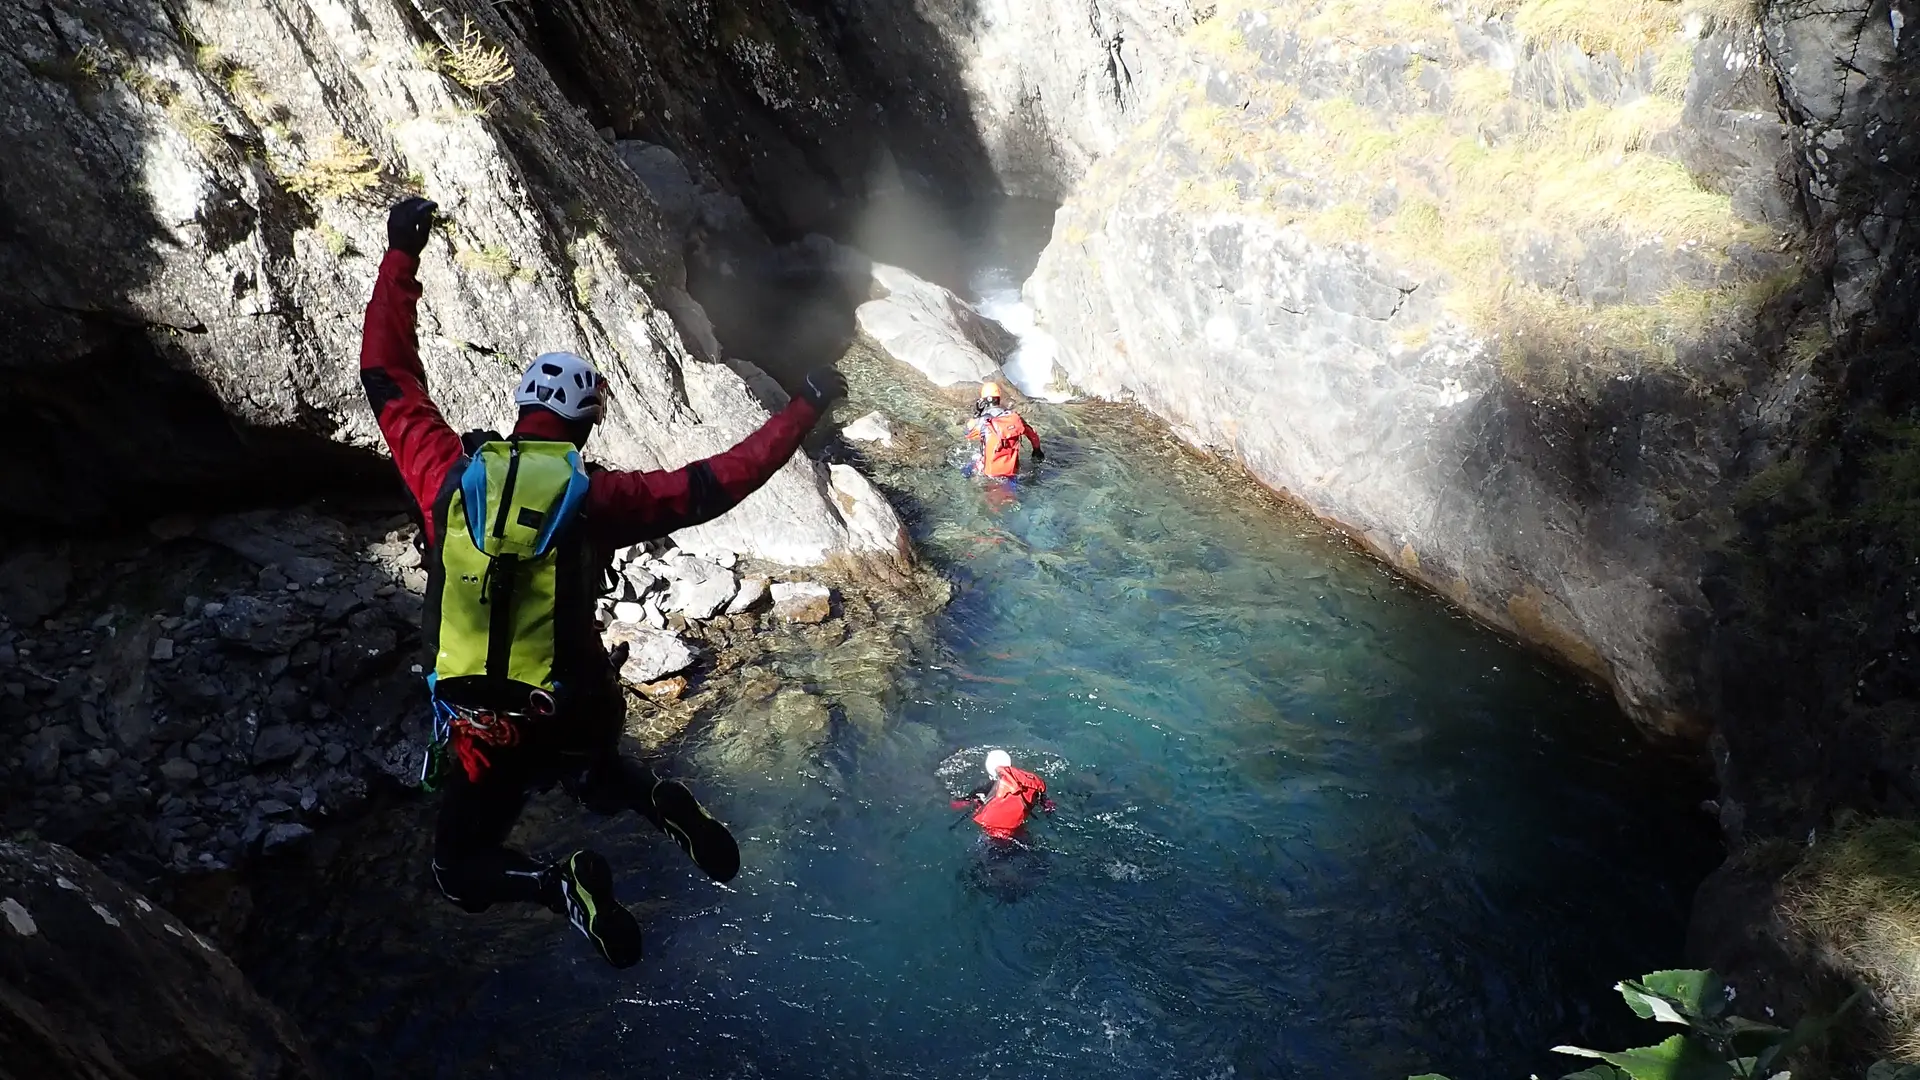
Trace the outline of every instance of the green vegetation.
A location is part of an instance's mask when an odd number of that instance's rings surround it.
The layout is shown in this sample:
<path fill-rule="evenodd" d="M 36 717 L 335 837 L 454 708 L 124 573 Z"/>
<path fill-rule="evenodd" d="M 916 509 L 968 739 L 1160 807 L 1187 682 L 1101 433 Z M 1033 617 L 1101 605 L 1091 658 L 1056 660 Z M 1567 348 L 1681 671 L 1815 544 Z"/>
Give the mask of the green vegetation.
<path fill-rule="evenodd" d="M 590 267 L 583 263 L 577 263 L 572 272 L 572 281 L 577 305 L 584 310 L 590 310 L 592 306 L 591 290 L 595 280 L 593 272 Z"/>
<path fill-rule="evenodd" d="M 295 194 L 325 200 L 340 200 L 363 194 L 380 183 L 379 165 L 371 152 L 364 145 L 336 132 L 325 137 L 310 151 L 303 165 L 282 177 L 285 187 Z"/>
<path fill-rule="evenodd" d="M 1830 1015 L 1804 1018 L 1791 1029 L 1738 1017 L 1729 1011 L 1733 996 L 1717 974 L 1706 970 L 1667 970 L 1615 984 L 1628 1005 L 1641 1019 L 1677 1025 L 1686 1030 L 1654 1044 L 1622 1051 L 1600 1051 L 1570 1046 L 1554 1047 L 1555 1052 L 1601 1062 L 1565 1076 L 1561 1080 L 1790 1080 L 1789 1064 L 1795 1055 L 1823 1040 L 1829 1028 L 1863 996 L 1857 992 Z M 1910 1080 L 1900 1066 L 1882 1063 L 1871 1080 Z M 1447 1080 L 1442 1075 L 1429 1073 L 1408 1080 Z"/>
<path fill-rule="evenodd" d="M 455 259 L 460 265 L 504 280 L 515 276 L 518 267 L 510 252 L 503 244 L 482 244 L 478 245 L 460 245 L 456 251 Z"/>
<path fill-rule="evenodd" d="M 1415 38 L 1428 41 L 1404 77 L 1410 81 L 1435 64 L 1446 69 L 1446 113 L 1371 109 L 1343 96 L 1300 101 L 1296 88 L 1260 78 L 1240 78 L 1241 108 L 1222 107 L 1192 82 L 1171 88 L 1175 126 L 1210 178 L 1181 182 L 1173 201 L 1181 209 L 1239 213 L 1305 229 L 1314 239 L 1361 241 L 1443 280 L 1448 314 L 1497 338 L 1511 373 L 1559 378 L 1605 354 L 1612 363 L 1672 363 L 1692 339 L 1714 327 L 1744 325 L 1779 287 L 1774 281 L 1736 282 L 1713 288 L 1677 284 L 1662 295 L 1598 307 L 1515 278 L 1518 254 L 1548 245 L 1571 256 L 1598 235 L 1629 249 L 1650 244 L 1674 255 L 1684 248 L 1719 263 L 1736 244 L 1773 245 L 1772 233 L 1735 215 L 1729 196 L 1702 186 L 1682 165 L 1653 149 L 1678 126 L 1692 62 L 1692 39 L 1679 31 L 1691 14 L 1723 22 L 1752 17 L 1752 0 L 1498 0 L 1474 11 L 1438 0 L 1275 0 L 1223 0 L 1214 16 L 1189 30 L 1186 43 L 1215 68 L 1246 76 L 1258 65 L 1251 33 L 1279 40 L 1289 33 L 1368 48 Z M 1545 66 L 1565 82 L 1558 97 L 1587 103 L 1569 110 L 1516 96 L 1513 72 L 1467 59 L 1452 32 L 1455 18 L 1487 13 L 1507 18 L 1529 45 L 1615 53 L 1644 72 L 1656 91 L 1603 104 L 1575 66 Z M 1426 101 L 1410 84 L 1402 93 Z"/>
<path fill-rule="evenodd" d="M 330 254 L 337 259 L 349 253 L 351 245 L 347 237 L 336 228 L 328 224 L 323 223 L 314 228 L 318 238 Z"/>
<path fill-rule="evenodd" d="M 1785 883 L 1788 920 L 1873 983 L 1888 1011 L 1896 1055 L 1909 1060 L 1920 1057 L 1920 823 L 1881 818 L 1846 827 L 1817 843 Z M 1910 427 L 1913 446 L 1920 447 L 1920 426 Z M 1906 480 L 1920 479 L 1920 473 L 1909 473 Z"/>
<path fill-rule="evenodd" d="M 471 91 L 480 92 L 506 84 L 515 78 L 515 70 L 504 49 L 483 35 L 470 19 L 463 19 L 462 33 L 450 44 L 424 44 L 415 52 L 422 65 L 444 74 Z"/>

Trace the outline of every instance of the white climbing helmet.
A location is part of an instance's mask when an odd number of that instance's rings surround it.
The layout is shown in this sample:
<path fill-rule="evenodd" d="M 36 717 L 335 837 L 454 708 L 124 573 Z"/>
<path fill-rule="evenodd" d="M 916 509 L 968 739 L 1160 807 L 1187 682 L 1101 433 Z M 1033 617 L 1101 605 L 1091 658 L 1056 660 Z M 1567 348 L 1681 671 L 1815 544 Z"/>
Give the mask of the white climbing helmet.
<path fill-rule="evenodd" d="M 522 378 L 514 394 L 516 406 L 536 406 L 547 409 L 569 420 L 597 421 L 601 415 L 600 377 L 591 364 L 583 358 L 570 352 L 551 352 L 537 356 Z"/>
<path fill-rule="evenodd" d="M 997 749 L 989 752 L 986 756 L 985 763 L 986 772 L 990 779 L 998 780 L 1001 769 L 1012 767 L 1012 762 L 1009 753 L 1004 750 Z"/>

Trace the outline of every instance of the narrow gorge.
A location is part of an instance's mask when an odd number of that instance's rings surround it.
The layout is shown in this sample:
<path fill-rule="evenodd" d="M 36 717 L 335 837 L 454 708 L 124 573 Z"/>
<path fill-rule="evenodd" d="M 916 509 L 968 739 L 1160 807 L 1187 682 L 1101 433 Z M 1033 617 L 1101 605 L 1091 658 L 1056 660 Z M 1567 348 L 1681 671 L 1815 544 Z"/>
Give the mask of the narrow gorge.
<path fill-rule="evenodd" d="M 856 1076 L 989 1066 L 1014 1047 L 1066 1075 L 1526 1075 L 1555 1043 L 1614 1038 L 1606 986 L 1655 967 L 1714 967 L 1748 1010 L 1795 1020 L 1872 992 L 1818 1067 L 1837 1075 L 1920 1046 L 1915 566 L 1920 560 L 1920 302 L 1904 215 L 1920 156 L 1905 0 L 1273 0 L 22 0 L 0 11 L 0 394 L 21 436 L 0 488 L 0 1076 L 315 1076 L 379 1068 L 611 1075 L 594 1058 L 622 1045 L 635 1071 Z M 854 397 L 762 491 L 714 522 L 626 552 L 602 613 L 635 647 L 631 735 L 719 791 L 765 865 L 734 891 L 690 891 L 643 845 L 629 852 L 664 972 L 629 994 L 550 958 L 559 931 L 429 908 L 419 798 L 421 557 L 355 365 L 390 203 L 420 192 L 443 208 L 422 266 L 421 350 L 433 394 L 457 430 L 505 425 L 511 381 L 536 352 L 578 350 L 607 374 L 612 401 L 590 452 L 614 468 L 677 467 L 752 432 L 818 363 L 848 372 Z M 1029 747 L 1069 795 L 1040 876 L 954 880 L 960 835 L 921 821 L 984 745 Z M 1048 445 L 1047 465 L 1003 503 L 960 481 L 949 456 L 974 381 L 1007 377 Z M 1044 989 L 984 1019 L 888 972 L 949 965 L 955 990 L 989 997 L 997 976 Z M 523 1026 L 512 985 L 537 986 L 545 1028 Z M 437 979 L 470 985 L 475 1014 L 438 1006 Z M 862 1004 L 823 1003 L 830 969 Z M 1151 914 L 1189 902 L 1191 926 Z M 578 831 L 536 811 L 542 836 Z"/>

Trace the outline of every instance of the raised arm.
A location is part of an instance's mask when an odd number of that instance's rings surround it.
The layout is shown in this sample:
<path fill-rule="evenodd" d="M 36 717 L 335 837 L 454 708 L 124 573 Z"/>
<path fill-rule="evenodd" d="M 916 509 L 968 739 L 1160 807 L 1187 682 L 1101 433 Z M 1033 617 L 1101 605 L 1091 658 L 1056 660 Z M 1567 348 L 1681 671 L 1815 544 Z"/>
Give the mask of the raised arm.
<path fill-rule="evenodd" d="M 730 450 L 674 470 L 643 471 L 605 471 L 594 473 L 588 496 L 587 519 L 598 543 L 616 549 L 716 519 L 766 483 L 798 448 L 803 438 L 833 400 L 845 394 L 845 380 L 829 368 L 810 374 L 802 390 L 787 407 Z"/>
<path fill-rule="evenodd" d="M 417 307 L 422 291 L 415 274 L 435 205 L 422 199 L 410 199 L 395 206 L 389 220 L 390 248 L 382 259 L 372 298 L 365 312 L 360 362 L 362 384 L 377 422 L 403 480 L 431 529 L 431 508 L 447 474 L 462 454 L 461 442 L 429 397 L 417 345 Z"/>

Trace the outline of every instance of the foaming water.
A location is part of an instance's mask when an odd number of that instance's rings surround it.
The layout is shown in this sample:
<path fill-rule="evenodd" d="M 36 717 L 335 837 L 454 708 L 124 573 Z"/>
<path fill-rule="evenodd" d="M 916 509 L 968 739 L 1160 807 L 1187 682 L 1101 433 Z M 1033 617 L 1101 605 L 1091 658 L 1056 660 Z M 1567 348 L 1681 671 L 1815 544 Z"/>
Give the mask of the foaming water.
<path fill-rule="evenodd" d="M 1678 962 L 1687 898 L 1712 859 L 1712 836 L 1690 773 L 1643 747 L 1611 704 L 1401 583 L 1259 489 L 1189 457 L 1130 410 L 1037 406 L 1029 413 L 1049 452 L 1038 478 L 991 490 L 958 475 L 940 452 L 868 466 L 905 506 L 925 556 L 957 584 L 934 649 L 911 662 L 875 723 L 839 702 L 819 743 L 746 752 L 717 736 L 695 737 L 676 766 L 743 838 L 744 871 L 729 887 L 701 881 L 677 851 L 631 819 L 597 823 L 542 801 L 520 835 L 536 851 L 589 842 L 607 853 L 647 931 L 647 961 L 626 973 L 605 969 L 555 916 L 519 911 L 464 917 L 436 901 L 422 873 L 426 807 L 408 807 L 387 824 L 399 849 L 346 861 L 321 911 L 253 969 L 343 1071 L 442 1076 L 1395 1078 L 1433 1068 L 1459 1076 L 1520 1077 L 1560 1065 L 1545 1048 L 1564 1042 L 1611 1045 L 1623 1038 L 1614 980 Z M 989 851 L 947 798 L 972 785 L 991 746 L 1046 776 L 1059 808 L 1009 853 Z M 960 431 L 953 407 L 860 360 L 847 418 L 875 407 L 937 442 Z"/>

